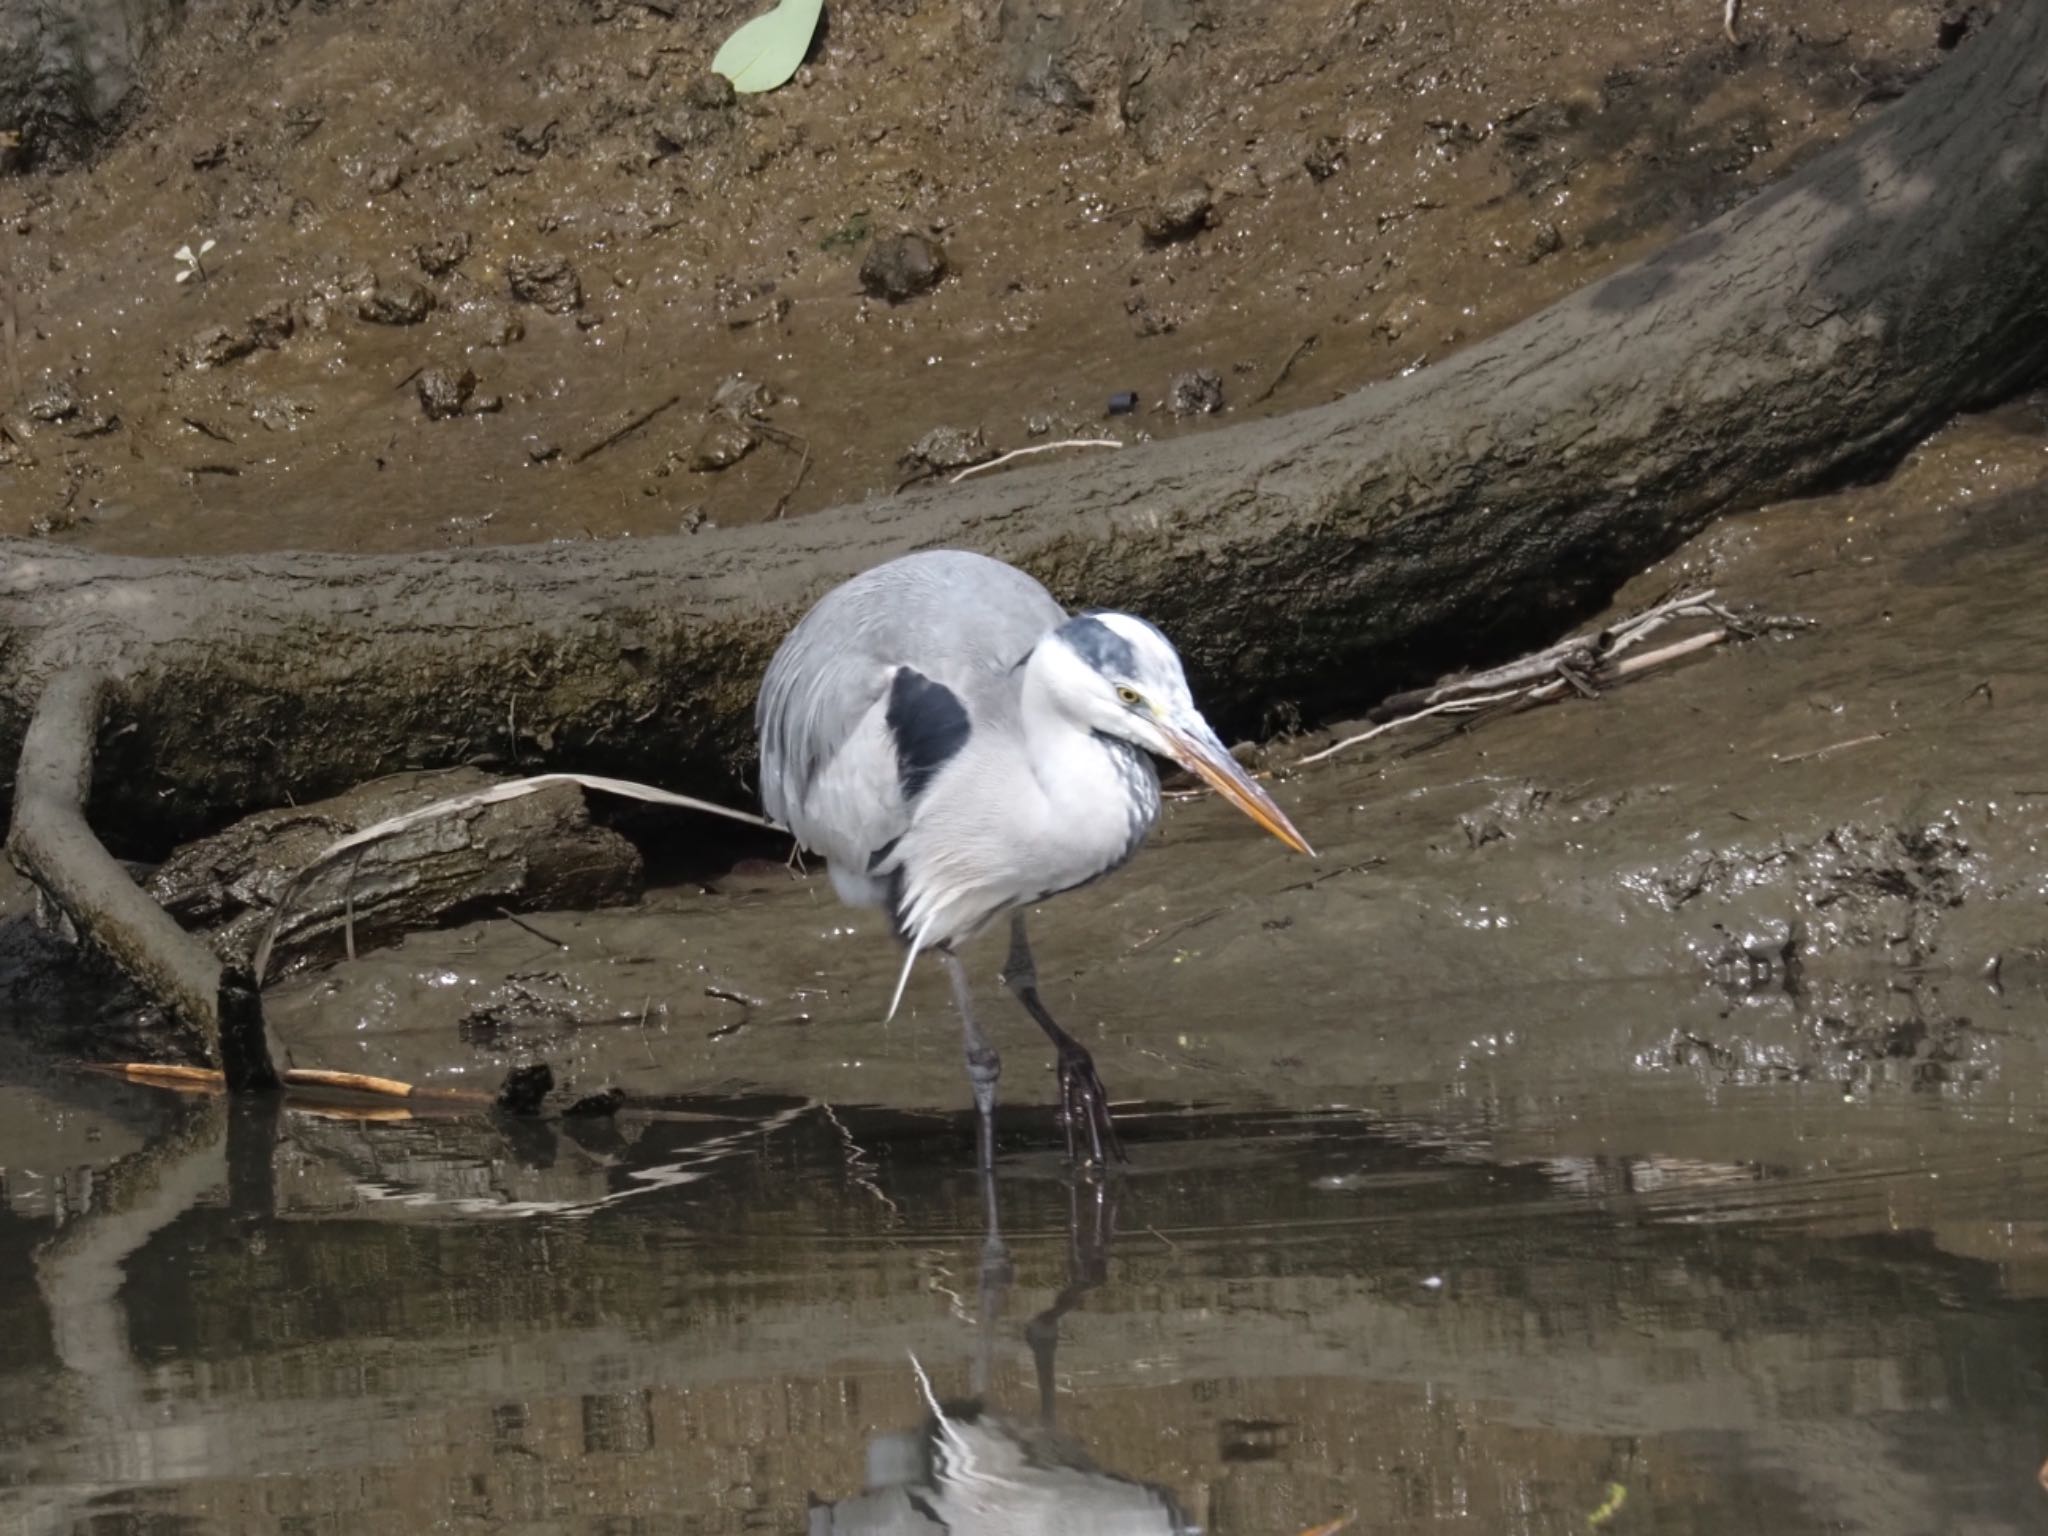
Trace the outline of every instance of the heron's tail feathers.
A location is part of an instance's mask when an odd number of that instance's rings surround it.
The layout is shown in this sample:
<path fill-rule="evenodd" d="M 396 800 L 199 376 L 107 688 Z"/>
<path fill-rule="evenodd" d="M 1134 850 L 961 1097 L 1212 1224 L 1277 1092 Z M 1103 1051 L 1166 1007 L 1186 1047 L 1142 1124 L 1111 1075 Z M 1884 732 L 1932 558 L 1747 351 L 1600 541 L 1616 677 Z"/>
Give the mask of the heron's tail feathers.
<path fill-rule="evenodd" d="M 912 966 L 923 946 L 921 940 L 912 937 L 908 944 L 905 960 L 885 1018 L 885 1022 L 892 1020 L 898 1010 Z"/>

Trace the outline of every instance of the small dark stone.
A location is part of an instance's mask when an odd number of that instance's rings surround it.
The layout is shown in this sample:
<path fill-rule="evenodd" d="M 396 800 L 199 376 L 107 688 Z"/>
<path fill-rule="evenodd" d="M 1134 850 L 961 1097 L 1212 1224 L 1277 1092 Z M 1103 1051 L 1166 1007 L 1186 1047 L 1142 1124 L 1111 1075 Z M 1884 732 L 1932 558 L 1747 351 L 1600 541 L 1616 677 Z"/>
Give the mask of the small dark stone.
<path fill-rule="evenodd" d="M 495 348 L 504 348 L 524 339 L 524 321 L 515 307 L 507 301 L 485 298 L 466 307 L 462 329 L 465 337 L 474 345 Z"/>
<path fill-rule="evenodd" d="M 1563 245 L 1563 236 L 1555 223 L 1541 220 L 1534 228 L 1523 250 L 1523 258 L 1526 263 L 1533 264 L 1560 250 Z"/>
<path fill-rule="evenodd" d="M 1197 179 L 1184 184 L 1143 214 L 1140 223 L 1144 239 L 1151 245 L 1166 245 L 1187 239 L 1214 225 L 1216 219 L 1213 191 L 1206 182 Z"/>
<path fill-rule="evenodd" d="M 1341 141 L 1332 136 L 1322 136 L 1312 142 L 1303 156 L 1303 167 L 1315 182 L 1325 181 L 1340 168 L 1344 157 L 1344 147 Z"/>
<path fill-rule="evenodd" d="M 257 345 L 254 338 L 245 333 L 236 333 L 221 325 L 206 327 L 178 349 L 179 360 L 185 367 L 197 370 L 223 366 L 254 351 Z"/>
<path fill-rule="evenodd" d="M 935 242 L 920 234 L 910 232 L 878 238 L 870 247 L 862 263 L 859 276 L 864 290 L 870 295 L 898 304 L 935 288 L 947 274 L 950 265 L 943 249 Z"/>
<path fill-rule="evenodd" d="M 387 285 L 374 279 L 357 291 L 357 312 L 360 318 L 370 323 L 399 326 L 421 323 L 435 308 L 434 296 L 424 285 L 407 279 L 399 279 Z"/>
<path fill-rule="evenodd" d="M 581 309 L 583 294 L 577 271 L 565 258 L 558 256 L 539 257 L 514 257 L 507 261 L 506 268 L 512 297 L 521 302 L 537 305 L 550 314 L 565 314 Z"/>
<path fill-rule="evenodd" d="M 615 1114 L 624 1103 L 626 1095 L 622 1089 L 612 1086 L 576 1100 L 563 1111 L 564 1117 L 609 1117 Z"/>
<path fill-rule="evenodd" d="M 1130 414 L 1137 410 L 1138 398 L 1136 392 L 1126 391 L 1112 395 L 1109 399 L 1106 413 L 1112 416 Z"/>
<path fill-rule="evenodd" d="M 757 439 L 749 428 L 731 417 L 720 415 L 708 422 L 690 451 L 689 467 L 692 472 L 704 473 L 721 471 L 740 461 L 757 445 Z"/>
<path fill-rule="evenodd" d="M 764 383 L 737 372 L 723 380 L 714 392 L 709 412 L 738 420 L 764 415 L 775 403 L 774 392 Z"/>
<path fill-rule="evenodd" d="M 714 111 L 728 109 L 736 105 L 737 93 L 731 80 L 715 72 L 707 70 L 694 76 L 683 89 L 683 99 L 688 106 L 699 111 Z"/>
<path fill-rule="evenodd" d="M 422 408 L 430 420 L 443 420 L 459 415 L 473 392 L 477 383 L 475 373 L 467 367 L 456 369 L 436 366 L 424 369 L 416 379 L 416 391 Z"/>
<path fill-rule="evenodd" d="M 991 455 L 981 430 L 942 426 L 926 433 L 898 462 L 905 468 L 922 468 L 936 472 L 956 470 L 986 461 Z"/>
<path fill-rule="evenodd" d="M 257 346 L 273 350 L 280 348 L 296 329 L 296 317 L 290 300 L 280 299 L 271 302 L 251 316 L 248 325 L 248 334 Z"/>
<path fill-rule="evenodd" d="M 1216 413 L 1224 408 L 1223 380 L 1215 370 L 1197 369 L 1184 372 L 1174 377 L 1169 387 L 1168 401 L 1171 411 L 1177 416 Z"/>
<path fill-rule="evenodd" d="M 535 435 L 530 435 L 524 441 L 524 448 L 529 460 L 534 463 L 547 463 L 559 458 L 561 451 L 560 446 L 554 441 Z"/>
<path fill-rule="evenodd" d="M 1094 104 L 1092 96 L 1077 81 L 1060 58 L 1048 53 L 1022 78 L 1021 87 L 1025 94 L 1038 98 L 1054 108 L 1082 113 L 1091 110 Z"/>
<path fill-rule="evenodd" d="M 432 276 L 444 276 L 459 266 L 468 255 L 471 247 L 471 237 L 466 231 L 452 231 L 424 242 L 414 248 L 416 261 L 422 270 Z"/>
<path fill-rule="evenodd" d="M 59 423 L 78 415 L 81 405 L 75 387 L 67 380 L 49 380 L 31 396 L 25 408 L 28 416 L 34 420 L 46 423 Z"/>
<path fill-rule="evenodd" d="M 666 156 L 693 149 L 699 149 L 714 143 L 731 130 L 732 118 L 724 111 L 708 111 L 687 107 L 668 114 L 651 125 L 657 155 Z"/>
<path fill-rule="evenodd" d="M 403 183 L 405 172 L 398 164 L 388 163 L 376 167 L 370 174 L 367 181 L 369 191 L 374 195 L 386 194 L 396 190 Z"/>
<path fill-rule="evenodd" d="M 546 1096 L 554 1087 L 553 1070 L 544 1062 L 516 1068 L 508 1073 L 496 1099 L 497 1107 L 507 1113 L 520 1116 L 531 1116 L 538 1113 Z"/>

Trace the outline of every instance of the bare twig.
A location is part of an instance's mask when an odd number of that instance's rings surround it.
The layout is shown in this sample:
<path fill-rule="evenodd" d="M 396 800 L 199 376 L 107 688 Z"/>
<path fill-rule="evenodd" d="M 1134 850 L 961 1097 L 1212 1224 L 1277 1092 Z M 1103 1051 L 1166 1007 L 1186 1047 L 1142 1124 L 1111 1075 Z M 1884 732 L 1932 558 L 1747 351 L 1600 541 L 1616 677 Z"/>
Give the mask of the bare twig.
<path fill-rule="evenodd" d="M 291 1068 L 279 1075 L 280 1084 L 288 1090 L 354 1094 L 383 1099 L 404 1099 L 423 1103 L 483 1107 L 495 1102 L 491 1094 L 475 1090 L 417 1085 L 400 1080 L 343 1071 Z M 118 1063 L 105 1065 L 87 1064 L 87 1070 L 107 1073 L 138 1083 L 200 1091 L 226 1091 L 225 1074 L 215 1069 L 158 1063 Z"/>
<path fill-rule="evenodd" d="M 1255 405 L 1262 403 L 1273 395 L 1289 376 L 1296 362 L 1318 342 L 1319 335 L 1312 333 L 1295 346 L 1283 362 L 1270 382 L 1250 403 Z"/>
<path fill-rule="evenodd" d="M 603 439 L 576 454 L 571 462 L 577 464 L 584 462 L 642 428 L 657 417 L 680 403 L 680 395 L 673 395 L 637 415 Z"/>
<path fill-rule="evenodd" d="M 501 905 L 496 909 L 499 915 L 519 928 L 553 947 L 563 950 L 569 949 L 570 945 L 566 942 L 554 937 L 508 908 Z"/>
<path fill-rule="evenodd" d="M 1297 761 L 1297 767 L 1310 765 L 1392 730 L 1438 714 L 1469 711 L 1524 696 L 1528 689 L 1516 688 L 1486 694 L 1472 695 L 1445 700 L 1412 713 L 1384 722 Z"/>
<path fill-rule="evenodd" d="M 981 463 L 967 467 L 951 477 L 949 484 L 957 484 L 969 477 L 989 471 L 1022 457 L 1069 448 L 1098 447 L 1115 449 L 1124 446 L 1121 441 L 1109 438 L 1067 439 L 1014 449 Z"/>
<path fill-rule="evenodd" d="M 777 500 L 772 516 L 777 521 L 783 517 L 790 502 L 802 484 L 811 464 L 812 455 L 808 440 L 796 434 L 786 432 L 756 418 L 751 424 L 770 439 L 787 449 L 800 450 L 801 456 L 796 474 L 789 485 Z"/>
<path fill-rule="evenodd" d="M 1708 591 L 1671 598 L 1592 635 L 1574 637 L 1507 664 L 1387 699 L 1371 713 L 1376 723 L 1368 729 L 1296 761 L 1295 767 L 1309 766 L 1390 731 L 1441 714 L 1469 712 L 1497 705 L 1533 704 L 1551 701 L 1569 692 L 1597 698 L 1599 687 L 1716 646 L 1735 636 L 1750 633 Z M 1704 616 L 1723 621 L 1716 627 L 1632 656 L 1621 654 L 1676 618 Z M 1391 708 L 1405 711 L 1382 719 Z"/>
<path fill-rule="evenodd" d="M 1778 758 L 1775 763 L 1780 766 L 1817 759 L 1839 752 L 1885 739 L 1889 736 L 1890 732 L 1877 732 Z"/>

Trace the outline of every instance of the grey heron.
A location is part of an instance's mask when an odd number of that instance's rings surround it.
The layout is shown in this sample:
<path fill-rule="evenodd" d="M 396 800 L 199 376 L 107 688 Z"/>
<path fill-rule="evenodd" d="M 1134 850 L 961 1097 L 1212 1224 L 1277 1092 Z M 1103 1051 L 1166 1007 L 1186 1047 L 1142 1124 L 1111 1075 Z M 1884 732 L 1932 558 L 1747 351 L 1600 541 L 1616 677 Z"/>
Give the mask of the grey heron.
<path fill-rule="evenodd" d="M 965 551 L 929 551 L 898 558 L 854 577 L 825 595 L 786 636 L 764 675 L 756 711 L 763 806 L 809 850 L 824 856 L 837 895 L 848 904 L 883 909 L 907 953 L 888 1012 L 893 1018 L 915 957 L 929 949 L 942 961 L 961 1017 L 984 1165 L 991 1159 L 999 1055 L 980 1026 L 958 946 L 999 917 L 1010 916 L 1010 945 L 1002 979 L 1053 1043 L 1070 1155 L 1081 1122 L 1096 1161 L 1122 1154 L 1090 1054 L 1043 1006 L 1025 926 L 1025 907 L 1096 880 L 1129 860 L 1157 821 L 1162 800 L 1152 753 L 1181 763 L 1290 848 L 1313 852 L 1269 794 L 1241 769 L 1195 706 L 1176 650 L 1155 626 L 1129 614 L 1093 611 L 1070 616 L 1039 582 L 1004 562 Z"/>

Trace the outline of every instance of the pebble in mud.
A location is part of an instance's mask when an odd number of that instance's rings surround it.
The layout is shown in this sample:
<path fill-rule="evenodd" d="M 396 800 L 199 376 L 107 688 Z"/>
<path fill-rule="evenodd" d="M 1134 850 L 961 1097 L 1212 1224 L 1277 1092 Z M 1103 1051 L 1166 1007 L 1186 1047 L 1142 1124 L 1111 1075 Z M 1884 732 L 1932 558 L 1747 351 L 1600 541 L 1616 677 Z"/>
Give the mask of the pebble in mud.
<path fill-rule="evenodd" d="M 713 71 L 708 70 L 694 76 L 683 89 L 683 100 L 687 106 L 698 111 L 716 111 L 732 108 L 737 103 L 737 92 L 731 80 Z"/>
<path fill-rule="evenodd" d="M 357 290 L 357 307 L 358 317 L 369 323 L 398 326 L 417 324 L 424 320 L 435 306 L 433 295 L 424 285 L 407 279 L 399 279 L 387 284 L 374 278 Z"/>
<path fill-rule="evenodd" d="M 1211 369 L 1194 369 L 1177 374 L 1170 383 L 1168 395 L 1169 408 L 1175 416 L 1217 413 L 1224 407 L 1223 381 L 1218 373 Z"/>
<path fill-rule="evenodd" d="M 573 265 L 561 256 L 513 257 L 505 264 L 512 297 L 523 303 L 533 304 L 552 314 L 566 314 L 582 308 L 583 294 L 580 279 Z"/>
<path fill-rule="evenodd" d="M 414 256 L 421 270 L 431 276 L 442 277 L 454 270 L 469 255 L 472 237 L 465 231 L 454 231 L 426 240 L 414 247 Z"/>
<path fill-rule="evenodd" d="M 863 289 L 872 296 L 897 304 L 935 288 L 950 270 L 944 250 L 936 242 L 920 234 L 910 232 L 878 238 L 870 247 L 859 270 Z"/>
<path fill-rule="evenodd" d="M 936 473 L 960 469 L 985 461 L 991 457 L 982 430 L 943 426 L 928 431 L 898 462 L 906 469 L 921 469 Z"/>
<path fill-rule="evenodd" d="M 1161 246 L 1185 240 L 1213 226 L 1217 217 L 1213 191 L 1206 181 L 1195 179 L 1181 185 L 1143 213 L 1139 225 L 1147 244 Z"/>
<path fill-rule="evenodd" d="M 707 423 L 690 449 L 688 465 L 691 472 L 706 473 L 722 471 L 738 462 L 758 444 L 754 433 L 740 421 L 722 414 Z"/>
<path fill-rule="evenodd" d="M 178 348 L 178 358 L 181 365 L 194 371 L 224 366 L 256 350 L 256 341 L 245 333 L 237 333 L 222 325 L 213 325 L 203 329 Z"/>
<path fill-rule="evenodd" d="M 416 392 L 423 411 L 430 420 L 438 421 L 460 415 L 476 386 L 476 375 L 468 367 L 452 368 L 435 366 L 424 369 L 416 379 Z"/>

